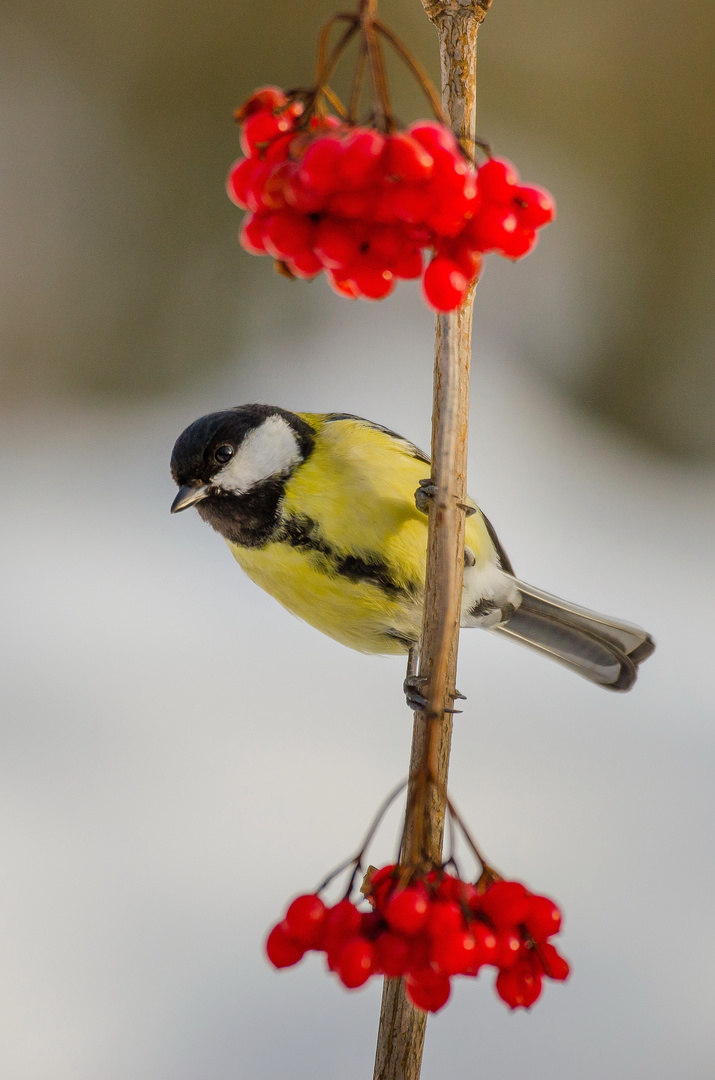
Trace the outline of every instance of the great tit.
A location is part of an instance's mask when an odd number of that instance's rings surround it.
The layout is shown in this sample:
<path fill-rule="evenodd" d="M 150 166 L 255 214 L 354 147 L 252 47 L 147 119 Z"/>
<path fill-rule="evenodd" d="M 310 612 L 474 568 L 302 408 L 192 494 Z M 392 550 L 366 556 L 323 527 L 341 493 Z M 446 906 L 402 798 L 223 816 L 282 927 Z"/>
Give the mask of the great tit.
<path fill-rule="evenodd" d="M 252 403 L 196 419 L 179 437 L 172 452 L 171 473 L 179 489 L 171 507 L 172 514 L 195 506 L 202 518 L 224 537 L 234 557 L 250 578 L 296 615 L 339 642 L 365 653 L 409 653 L 418 642 L 421 628 L 426 559 L 429 459 L 416 446 L 385 427 L 346 413 L 295 413 L 276 407 Z M 653 653 L 654 643 L 646 631 L 565 602 L 517 579 L 491 524 L 470 499 L 466 523 L 461 626 L 481 627 L 519 642 L 555 660 L 598 685 L 625 692 L 634 684 L 639 664 Z"/>

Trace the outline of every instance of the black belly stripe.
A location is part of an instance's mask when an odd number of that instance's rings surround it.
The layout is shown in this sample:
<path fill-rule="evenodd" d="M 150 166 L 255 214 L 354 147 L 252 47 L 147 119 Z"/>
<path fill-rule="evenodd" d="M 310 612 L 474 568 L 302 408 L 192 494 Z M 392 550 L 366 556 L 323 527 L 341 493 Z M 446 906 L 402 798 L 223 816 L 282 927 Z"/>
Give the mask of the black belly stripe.
<path fill-rule="evenodd" d="M 343 555 L 335 551 L 320 534 L 316 521 L 305 515 L 294 515 L 282 521 L 278 532 L 273 539 L 278 542 L 283 542 L 300 549 L 311 550 L 324 557 L 328 564 L 328 570 L 340 575 L 353 582 L 367 582 L 376 586 L 385 593 L 392 596 L 404 593 L 412 594 L 418 592 L 415 586 L 403 587 L 394 580 L 386 563 L 376 558 L 365 558 L 353 555 Z"/>
<path fill-rule="evenodd" d="M 334 559 L 334 565 L 337 572 L 351 581 L 367 581 L 381 588 L 385 593 L 396 594 L 403 592 L 403 588 L 393 580 L 385 563 L 375 560 L 367 560 L 354 556 L 346 556 Z"/>

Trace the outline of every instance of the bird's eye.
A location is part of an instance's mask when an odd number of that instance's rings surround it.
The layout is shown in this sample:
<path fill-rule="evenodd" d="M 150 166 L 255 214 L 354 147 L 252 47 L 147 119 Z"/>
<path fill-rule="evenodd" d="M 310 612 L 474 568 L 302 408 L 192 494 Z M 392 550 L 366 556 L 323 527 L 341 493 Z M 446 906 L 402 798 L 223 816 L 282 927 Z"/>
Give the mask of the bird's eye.
<path fill-rule="evenodd" d="M 224 464 L 232 458 L 235 452 L 234 447 L 230 444 L 221 444 L 214 450 L 214 457 L 217 462 L 221 464 Z"/>

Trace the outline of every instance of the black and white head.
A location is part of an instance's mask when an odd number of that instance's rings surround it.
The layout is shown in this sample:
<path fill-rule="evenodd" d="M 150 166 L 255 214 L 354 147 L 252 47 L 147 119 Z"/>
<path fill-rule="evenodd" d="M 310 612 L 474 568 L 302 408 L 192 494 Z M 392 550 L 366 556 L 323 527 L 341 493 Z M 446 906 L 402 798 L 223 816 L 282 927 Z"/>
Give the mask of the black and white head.
<path fill-rule="evenodd" d="M 287 480 L 295 469 L 308 457 L 313 447 L 314 433 L 310 426 L 297 415 L 277 407 L 261 405 L 246 405 L 205 416 L 192 423 L 178 438 L 171 456 L 171 474 L 179 489 L 171 507 L 173 514 L 195 505 L 203 519 L 229 540 L 245 546 L 255 546 L 266 542 L 276 528 L 280 503 Z"/>

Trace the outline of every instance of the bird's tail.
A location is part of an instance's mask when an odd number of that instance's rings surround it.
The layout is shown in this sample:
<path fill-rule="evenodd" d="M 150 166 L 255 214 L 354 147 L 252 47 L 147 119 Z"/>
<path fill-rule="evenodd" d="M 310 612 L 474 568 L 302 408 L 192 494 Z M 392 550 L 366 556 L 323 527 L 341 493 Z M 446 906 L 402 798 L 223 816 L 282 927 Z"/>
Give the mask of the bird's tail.
<path fill-rule="evenodd" d="M 612 690 L 623 691 L 630 689 L 637 677 L 638 665 L 653 653 L 655 645 L 650 635 L 641 628 L 606 617 L 564 601 L 520 581 L 515 581 L 521 595 L 521 604 L 500 624 L 491 628 L 493 632 L 505 635 L 553 659 L 591 681 Z"/>

